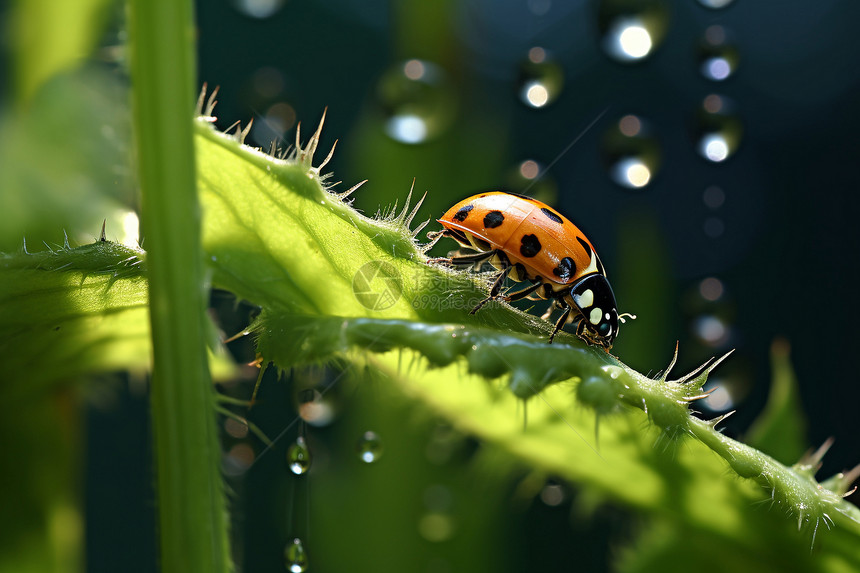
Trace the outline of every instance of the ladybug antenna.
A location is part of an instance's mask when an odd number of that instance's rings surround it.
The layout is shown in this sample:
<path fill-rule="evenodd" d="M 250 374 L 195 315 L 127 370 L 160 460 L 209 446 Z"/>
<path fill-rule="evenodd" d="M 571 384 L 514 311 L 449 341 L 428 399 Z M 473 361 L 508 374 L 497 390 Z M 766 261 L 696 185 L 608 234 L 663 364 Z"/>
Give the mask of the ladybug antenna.
<path fill-rule="evenodd" d="M 623 323 L 626 323 L 625 317 L 629 317 L 631 319 L 629 320 L 634 320 L 638 317 L 636 315 L 629 313 L 623 313 L 618 316 L 619 320 Z"/>

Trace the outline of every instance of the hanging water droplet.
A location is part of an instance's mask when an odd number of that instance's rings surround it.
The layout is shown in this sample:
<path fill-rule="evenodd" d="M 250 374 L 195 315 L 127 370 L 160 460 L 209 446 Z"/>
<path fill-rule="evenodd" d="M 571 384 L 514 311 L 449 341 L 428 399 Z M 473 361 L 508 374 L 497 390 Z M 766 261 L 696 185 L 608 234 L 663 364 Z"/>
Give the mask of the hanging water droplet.
<path fill-rule="evenodd" d="M 733 0 L 699 0 L 699 3 L 704 6 L 709 8 L 716 9 L 724 8 L 733 2 Z"/>
<path fill-rule="evenodd" d="M 357 444 L 357 451 L 360 459 L 369 464 L 378 461 L 383 452 L 383 445 L 381 440 L 375 432 L 371 431 L 365 431 L 362 435 Z"/>
<path fill-rule="evenodd" d="M 299 436 L 293 444 L 288 448 L 287 455 L 287 459 L 290 470 L 297 475 L 301 475 L 307 472 L 311 463 L 311 455 L 303 436 Z"/>
<path fill-rule="evenodd" d="M 443 69 L 432 63 L 415 58 L 395 66 L 383 75 L 377 87 L 378 98 L 384 117 L 384 130 L 392 138 L 402 143 L 413 144 L 422 143 L 442 133 L 450 124 L 454 113 L 455 103 L 454 93 Z"/>
<path fill-rule="evenodd" d="M 693 321 L 693 333 L 701 342 L 707 346 L 714 347 L 720 347 L 725 345 L 728 341 L 731 333 L 729 325 L 721 318 L 715 315 L 706 314 L 698 317 Z"/>
<path fill-rule="evenodd" d="M 639 189 L 648 185 L 659 170 L 660 162 L 660 149 L 655 139 L 649 135 L 649 128 L 646 122 L 637 116 L 633 115 L 625 115 L 605 133 L 603 140 L 603 156 L 611 178 L 618 184 L 629 189 Z"/>
<path fill-rule="evenodd" d="M 725 291 L 724 283 L 720 279 L 713 277 L 709 277 L 702 280 L 699 284 L 698 290 L 701 297 L 706 301 L 711 302 L 715 302 L 721 299 Z"/>
<path fill-rule="evenodd" d="M 704 77 L 716 81 L 722 81 L 730 77 L 737 68 L 739 57 L 737 48 L 729 42 L 727 32 L 724 27 L 717 25 L 712 25 L 705 30 L 705 34 L 699 45 L 698 58 L 700 71 Z"/>
<path fill-rule="evenodd" d="M 720 385 L 720 380 L 715 380 L 714 382 L 707 385 L 704 390 L 710 392 L 708 396 L 702 400 L 703 404 L 709 409 L 713 411 L 725 411 L 733 408 L 735 403 L 730 393 L 726 386 Z"/>
<path fill-rule="evenodd" d="M 551 59 L 544 48 L 534 47 L 529 50 L 527 59 L 520 66 L 518 85 L 519 96 L 522 102 L 533 108 L 541 108 L 555 101 L 560 93 L 563 85 L 563 72 L 561 66 Z"/>
<path fill-rule="evenodd" d="M 688 318 L 690 331 L 698 342 L 708 347 L 714 348 L 723 347 L 730 342 L 734 329 L 732 325 L 735 318 L 735 307 L 724 283 L 721 279 L 711 276 L 702 279 L 687 289 L 683 298 L 683 307 Z"/>
<path fill-rule="evenodd" d="M 566 493 L 564 487 L 560 484 L 552 482 L 549 482 L 541 489 L 540 496 L 541 501 L 548 506 L 553 507 L 561 505 L 566 499 Z"/>
<path fill-rule="evenodd" d="M 241 13 L 252 18 L 263 19 L 270 17 L 279 11 L 285 2 L 285 0 L 233 0 L 234 7 Z"/>
<path fill-rule="evenodd" d="M 601 0 L 598 12 L 598 25 L 602 40 L 602 46 L 606 53 L 615 60 L 623 62 L 632 62 L 644 59 L 651 54 L 664 38 L 668 24 L 668 10 L 663 0 L 648 0 L 632 3 L 621 0 Z"/>
<path fill-rule="evenodd" d="M 222 471 L 229 477 L 236 477 L 245 473 L 254 462 L 256 455 L 252 447 L 246 443 L 241 442 L 232 446 L 228 452 L 226 452 L 222 458 Z"/>
<path fill-rule="evenodd" d="M 287 544 L 284 551 L 284 557 L 287 571 L 291 573 L 304 573 L 308 568 L 308 561 L 307 554 L 303 546 L 302 542 L 299 538 L 295 538 Z"/>
<path fill-rule="evenodd" d="M 334 420 L 336 412 L 334 397 L 334 392 L 328 392 L 323 394 L 313 387 L 302 391 L 299 396 L 298 413 L 301 418 L 306 422 L 316 427 L 321 427 L 329 424 Z"/>
<path fill-rule="evenodd" d="M 247 436 L 249 429 L 247 421 L 243 419 L 226 418 L 224 422 L 224 428 L 227 434 L 232 437 L 237 439 L 241 439 Z"/>
<path fill-rule="evenodd" d="M 546 173 L 543 165 L 531 158 L 517 163 L 506 173 L 506 190 L 516 193 L 529 196 L 551 205 L 557 201 L 557 186 L 554 180 Z"/>
<path fill-rule="evenodd" d="M 697 150 L 701 156 L 710 161 L 717 163 L 724 161 L 736 152 L 742 136 L 742 125 L 740 119 L 733 115 L 733 103 L 723 96 L 712 94 L 705 98 L 697 117 L 696 134 Z"/>

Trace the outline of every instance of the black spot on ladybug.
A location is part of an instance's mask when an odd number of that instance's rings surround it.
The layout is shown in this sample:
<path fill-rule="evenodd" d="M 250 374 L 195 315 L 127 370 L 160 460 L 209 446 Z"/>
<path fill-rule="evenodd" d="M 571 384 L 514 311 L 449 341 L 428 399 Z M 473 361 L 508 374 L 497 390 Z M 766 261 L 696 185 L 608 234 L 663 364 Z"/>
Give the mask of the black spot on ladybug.
<path fill-rule="evenodd" d="M 536 235 L 532 234 L 522 236 L 521 242 L 520 253 L 525 257 L 531 258 L 538 254 L 542 247 Z"/>
<path fill-rule="evenodd" d="M 485 215 L 483 222 L 485 228 L 495 228 L 500 226 L 504 222 L 505 218 L 501 211 L 495 210 L 496 211 L 491 211 Z"/>
<path fill-rule="evenodd" d="M 577 237 L 578 242 L 579 242 L 589 256 L 591 256 L 592 252 L 592 249 L 590 245 L 581 237 Z"/>
<path fill-rule="evenodd" d="M 559 215 L 550 209 L 544 207 L 540 209 L 543 214 L 552 221 L 557 224 L 563 224 L 563 221 L 560 215 Z"/>
<path fill-rule="evenodd" d="M 553 269 L 553 274 L 560 278 L 563 281 L 567 281 L 575 274 L 576 270 L 575 262 L 569 257 L 564 257 L 559 263 L 557 267 Z"/>
<path fill-rule="evenodd" d="M 467 217 L 470 211 L 472 211 L 474 207 L 473 205 L 466 205 L 460 209 L 454 214 L 453 219 L 458 222 L 463 222 Z"/>

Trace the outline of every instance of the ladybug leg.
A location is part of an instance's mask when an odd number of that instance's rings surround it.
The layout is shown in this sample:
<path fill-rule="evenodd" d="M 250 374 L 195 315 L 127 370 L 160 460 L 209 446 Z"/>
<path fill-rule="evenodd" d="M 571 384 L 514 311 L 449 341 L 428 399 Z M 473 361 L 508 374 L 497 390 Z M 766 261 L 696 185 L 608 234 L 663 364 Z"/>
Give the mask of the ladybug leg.
<path fill-rule="evenodd" d="M 464 265 L 474 265 L 478 263 L 482 263 L 487 260 L 498 254 L 501 251 L 495 250 L 490 250 L 467 255 L 456 256 L 448 258 L 434 258 L 428 259 L 428 262 L 449 264 L 455 266 Z"/>
<path fill-rule="evenodd" d="M 551 334 L 549 338 L 549 343 L 551 344 L 555 336 L 559 330 L 561 330 L 570 314 L 572 310 L 571 307 L 566 305 L 563 312 L 557 321 Z"/>
<path fill-rule="evenodd" d="M 556 299 L 552 299 L 552 300 L 549 306 L 546 311 L 541 317 L 542 320 L 549 320 L 553 311 L 557 309 L 557 303 Z"/>
<path fill-rule="evenodd" d="M 507 294 L 501 299 L 507 302 L 516 301 L 521 299 L 526 298 L 539 288 L 541 287 L 543 283 L 539 282 L 534 284 L 519 291 L 512 293 Z"/>
<path fill-rule="evenodd" d="M 506 266 L 501 270 L 493 284 L 488 297 L 481 301 L 476 307 L 471 310 L 469 314 L 476 314 L 486 303 L 499 297 L 500 292 L 503 285 L 511 268 L 510 266 Z"/>

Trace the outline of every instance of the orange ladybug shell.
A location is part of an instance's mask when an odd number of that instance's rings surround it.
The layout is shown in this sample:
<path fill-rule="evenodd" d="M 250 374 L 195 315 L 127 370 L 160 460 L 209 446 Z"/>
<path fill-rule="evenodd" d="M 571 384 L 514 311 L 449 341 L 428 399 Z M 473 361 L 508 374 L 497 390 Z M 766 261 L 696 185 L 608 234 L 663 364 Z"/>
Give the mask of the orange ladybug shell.
<path fill-rule="evenodd" d="M 511 264 L 521 263 L 534 274 L 556 284 L 569 284 L 588 274 L 597 273 L 605 275 L 604 269 L 591 243 L 572 222 L 544 203 L 528 197 L 501 192 L 489 192 L 470 197 L 454 205 L 438 221 L 446 228 L 467 233 L 489 244 L 489 249 L 480 246 L 479 250 L 501 249 L 511 260 Z"/>

